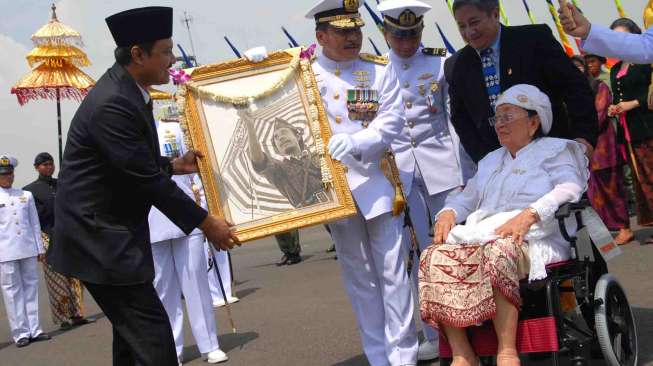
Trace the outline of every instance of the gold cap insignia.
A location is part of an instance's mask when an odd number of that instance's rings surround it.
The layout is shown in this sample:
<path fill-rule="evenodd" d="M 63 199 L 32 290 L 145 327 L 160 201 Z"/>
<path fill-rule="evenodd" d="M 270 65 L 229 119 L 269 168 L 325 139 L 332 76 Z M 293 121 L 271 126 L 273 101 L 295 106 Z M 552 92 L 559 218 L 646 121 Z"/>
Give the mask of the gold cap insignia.
<path fill-rule="evenodd" d="M 517 98 L 518 101 L 522 103 L 527 103 L 529 100 L 527 96 L 525 95 L 518 95 Z"/>
<path fill-rule="evenodd" d="M 5 167 L 10 165 L 10 161 L 6 156 L 2 156 L 1 158 L 0 156 L 0 166 L 4 166 Z"/>
<path fill-rule="evenodd" d="M 412 11 L 408 9 L 405 9 L 400 15 L 398 21 L 399 19 L 399 25 L 405 27 L 411 27 L 417 24 L 417 18 L 416 14 Z"/>
<path fill-rule="evenodd" d="M 358 0 L 343 0 L 343 8 L 348 12 L 357 12 L 360 6 Z"/>

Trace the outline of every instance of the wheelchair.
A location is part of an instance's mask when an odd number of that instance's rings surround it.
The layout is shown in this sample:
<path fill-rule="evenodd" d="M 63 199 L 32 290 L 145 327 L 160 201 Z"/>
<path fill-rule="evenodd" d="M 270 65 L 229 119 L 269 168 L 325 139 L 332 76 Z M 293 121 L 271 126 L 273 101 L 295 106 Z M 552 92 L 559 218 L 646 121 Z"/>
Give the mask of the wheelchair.
<path fill-rule="evenodd" d="M 530 284 L 526 281 L 521 282 L 522 307 L 520 311 L 517 335 L 517 349 L 526 364 L 545 364 L 544 360 L 549 359 L 551 364 L 557 366 L 567 359 L 571 366 L 593 365 L 600 358 L 608 366 L 637 366 L 638 350 L 636 324 L 624 290 L 614 276 L 608 272 L 607 264 L 592 241 L 581 214 L 589 205 L 589 201 L 584 201 L 564 205 L 555 213 L 563 237 L 570 242 L 572 258 L 565 262 L 547 265 L 547 279 Z M 498 342 L 490 320 L 481 325 L 467 328 L 468 337 L 473 348 L 480 357 L 482 365 L 493 365 Z M 451 365 L 451 349 L 441 331 L 440 338 L 440 366 Z M 571 221 L 577 223 L 577 232 L 573 236 L 568 234 L 566 222 Z"/>

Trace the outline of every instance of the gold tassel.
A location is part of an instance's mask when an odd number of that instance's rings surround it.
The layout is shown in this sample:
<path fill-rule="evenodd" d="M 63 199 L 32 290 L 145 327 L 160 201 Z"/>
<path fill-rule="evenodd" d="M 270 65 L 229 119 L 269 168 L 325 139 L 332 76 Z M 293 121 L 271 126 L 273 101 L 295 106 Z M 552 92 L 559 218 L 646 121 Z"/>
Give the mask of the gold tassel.
<path fill-rule="evenodd" d="M 395 190 L 395 194 L 393 202 L 392 216 L 398 216 L 405 211 L 406 203 L 403 191 L 403 187 L 393 153 L 389 151 L 384 158 L 380 161 L 381 169 L 388 180 L 393 186 Z"/>
<path fill-rule="evenodd" d="M 401 187 L 399 185 L 395 185 L 395 195 L 393 205 L 393 210 L 392 215 L 394 216 L 398 216 L 402 213 L 404 212 L 405 208 L 406 202 L 403 196 Z"/>

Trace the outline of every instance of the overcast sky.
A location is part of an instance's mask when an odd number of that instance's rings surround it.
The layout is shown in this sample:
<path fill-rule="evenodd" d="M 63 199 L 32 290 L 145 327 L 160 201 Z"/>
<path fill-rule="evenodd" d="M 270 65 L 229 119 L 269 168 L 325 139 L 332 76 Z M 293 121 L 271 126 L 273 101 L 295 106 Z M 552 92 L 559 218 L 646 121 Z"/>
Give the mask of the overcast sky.
<path fill-rule="evenodd" d="M 203 64 L 221 61 L 235 57 L 222 38 L 226 34 L 241 51 L 263 44 L 270 51 L 287 47 L 287 41 L 280 28 L 284 25 L 300 44 L 314 43 L 313 21 L 305 19 L 304 15 L 318 0 L 188 0 L 182 1 L 160 0 L 156 1 L 136 0 L 55 0 L 59 20 L 81 32 L 85 45 L 84 49 L 93 64 L 83 70 L 96 80 L 112 65 L 114 44 L 103 19 L 114 13 L 134 7 L 157 5 L 173 6 L 175 11 L 174 41 L 190 52 L 189 33 L 181 21 L 185 11 L 192 19 L 191 30 L 198 61 Z M 10 94 L 11 86 L 29 71 L 25 56 L 33 47 L 29 36 L 49 20 L 51 0 L 0 0 L 0 63 L 0 153 L 14 154 L 19 160 L 15 186 L 20 187 L 34 179 L 35 173 L 32 167 L 33 158 L 38 152 L 47 151 L 57 157 L 56 102 L 46 100 L 29 102 L 26 106 L 20 108 L 14 95 Z M 451 42 L 459 49 L 463 44 L 444 0 L 425 0 L 434 8 L 426 16 L 424 44 L 433 47 L 444 47 L 433 23 L 438 22 Z M 607 25 L 618 16 L 614 0 L 578 0 L 579 5 L 592 21 Z M 511 25 L 529 23 L 521 0 L 503 0 Z M 642 24 L 642 12 L 647 0 L 622 0 L 626 13 L 638 23 Z M 527 0 L 538 21 L 553 25 L 545 0 Z M 365 36 L 372 38 L 383 53 L 388 50 L 365 9 L 361 8 L 367 25 L 364 29 Z M 78 105 L 73 102 L 64 102 L 62 106 L 64 138 L 70 121 Z M 366 40 L 363 51 L 373 52 Z M 375 0 L 367 0 L 375 8 Z"/>

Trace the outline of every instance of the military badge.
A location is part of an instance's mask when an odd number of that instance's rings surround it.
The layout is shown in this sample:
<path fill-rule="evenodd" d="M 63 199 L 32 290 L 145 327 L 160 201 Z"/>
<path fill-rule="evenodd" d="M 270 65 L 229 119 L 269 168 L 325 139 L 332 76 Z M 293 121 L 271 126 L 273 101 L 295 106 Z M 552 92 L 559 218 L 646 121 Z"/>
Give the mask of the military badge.
<path fill-rule="evenodd" d="M 359 1 L 357 0 L 343 0 L 343 7 L 346 11 L 351 13 L 356 12 L 357 12 L 360 6 Z"/>
<path fill-rule="evenodd" d="M 527 103 L 529 100 L 527 96 L 525 95 L 518 95 L 517 98 L 518 101 L 522 103 Z"/>
<path fill-rule="evenodd" d="M 355 121 L 353 120 L 363 121 L 365 127 L 367 122 L 371 121 L 375 118 L 379 108 L 379 99 L 377 90 L 364 88 L 366 89 L 349 89 L 347 92 L 347 107 L 350 120 Z"/>
<path fill-rule="evenodd" d="M 415 13 L 409 9 L 405 9 L 400 15 L 399 18 L 399 22 L 400 26 L 405 27 L 412 27 L 416 25 L 417 21 L 417 17 Z"/>
<path fill-rule="evenodd" d="M 418 80 L 427 80 L 433 77 L 435 75 L 431 73 L 425 73 L 419 76 Z"/>
<path fill-rule="evenodd" d="M 429 85 L 430 85 L 429 89 L 432 94 L 436 93 L 439 89 L 439 85 L 437 81 L 433 80 L 434 81 L 431 81 Z"/>
<path fill-rule="evenodd" d="M 417 86 L 419 94 L 422 96 L 425 96 L 426 94 L 426 88 L 425 84 L 418 84 Z"/>
<path fill-rule="evenodd" d="M 444 48 L 423 48 L 422 51 L 423 54 L 429 56 L 434 56 L 445 57 L 448 51 Z"/>
<path fill-rule="evenodd" d="M 26 196 L 22 196 L 19 199 L 21 204 L 22 203 L 26 203 L 28 202 L 28 198 Z"/>
<path fill-rule="evenodd" d="M 10 165 L 10 160 L 6 156 L 2 156 L 1 158 L 0 156 L 0 166 L 6 167 Z"/>

